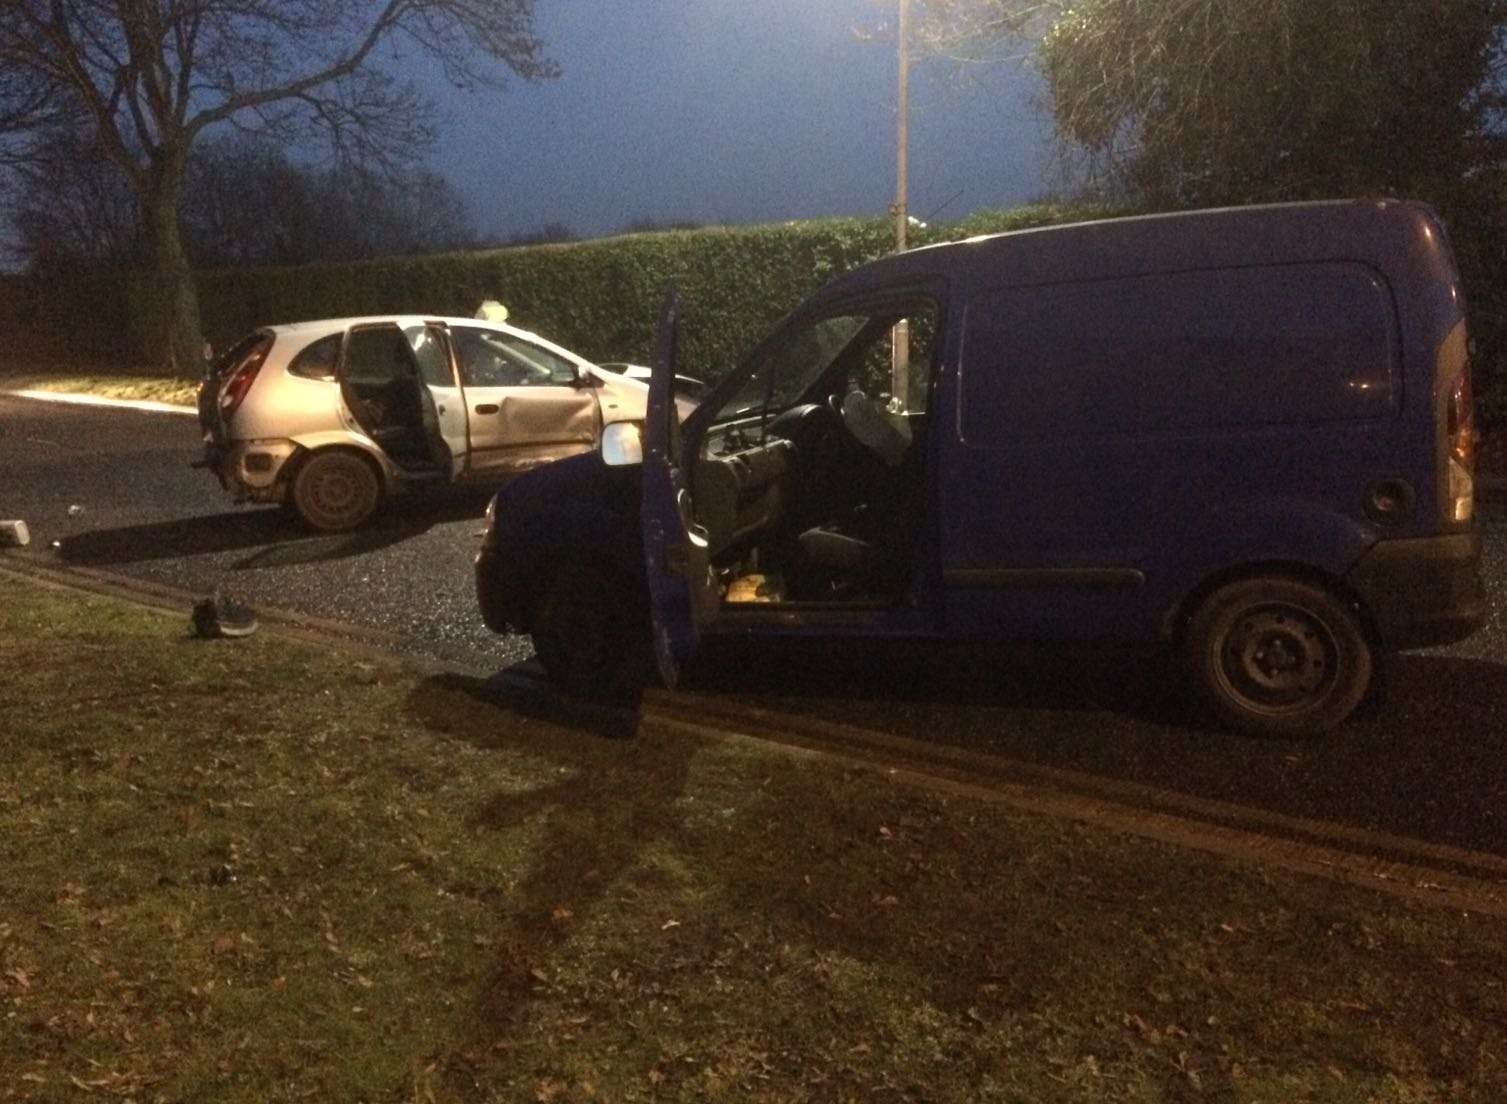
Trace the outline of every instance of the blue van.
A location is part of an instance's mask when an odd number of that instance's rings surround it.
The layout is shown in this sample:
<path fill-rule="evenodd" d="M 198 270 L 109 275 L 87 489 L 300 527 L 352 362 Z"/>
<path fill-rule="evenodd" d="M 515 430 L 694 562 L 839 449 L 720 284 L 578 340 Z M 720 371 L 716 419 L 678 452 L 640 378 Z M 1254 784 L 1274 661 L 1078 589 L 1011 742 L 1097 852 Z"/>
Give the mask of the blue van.
<path fill-rule="evenodd" d="M 667 304 L 646 421 L 606 426 L 599 450 L 528 473 L 496 496 L 476 569 L 480 609 L 492 630 L 528 632 L 549 675 L 575 692 L 607 692 L 634 679 L 634 654 L 650 640 L 667 683 L 707 634 L 852 636 L 986 641 L 1164 643 L 1178 650 L 1193 684 L 1222 722 L 1257 734 L 1315 734 L 1342 722 L 1366 695 L 1380 653 L 1461 640 L 1485 620 L 1472 482 L 1475 439 L 1464 300 L 1446 232 L 1428 207 L 1395 199 L 1297 204 L 1110 220 L 984 237 L 891 255 L 830 283 L 796 310 L 680 424 L 672 399 L 675 305 Z"/>

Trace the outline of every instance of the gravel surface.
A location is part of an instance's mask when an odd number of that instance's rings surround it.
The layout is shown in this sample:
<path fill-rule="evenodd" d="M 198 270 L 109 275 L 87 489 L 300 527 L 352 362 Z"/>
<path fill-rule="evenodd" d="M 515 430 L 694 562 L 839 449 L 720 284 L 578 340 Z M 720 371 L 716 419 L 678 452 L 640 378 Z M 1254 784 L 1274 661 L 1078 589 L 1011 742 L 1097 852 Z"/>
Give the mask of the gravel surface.
<path fill-rule="evenodd" d="M 716 646 L 688 674 L 688 692 L 984 750 L 1200 796 L 1507 855 L 1507 517 L 1507 501 L 1498 491 L 1481 505 L 1492 613 L 1488 627 L 1457 647 L 1396 658 L 1386 699 L 1321 743 L 1255 741 L 1210 729 L 1191 713 L 1165 657 L 1109 652 L 1064 654 L 1021 649 L 949 647 Z M 361 624 L 397 634 L 404 649 L 490 671 L 518 664 L 531 655 L 527 640 L 490 635 L 477 616 L 470 569 L 486 497 L 447 495 L 426 505 L 412 500 L 369 531 L 342 537 L 310 537 L 272 508 L 231 506 L 209 472 L 189 468 L 200 447 L 193 418 L 61 406 L 0 397 L 0 518 L 25 518 L 37 547 L 65 560 L 204 592 L 217 585 L 241 601 Z"/>

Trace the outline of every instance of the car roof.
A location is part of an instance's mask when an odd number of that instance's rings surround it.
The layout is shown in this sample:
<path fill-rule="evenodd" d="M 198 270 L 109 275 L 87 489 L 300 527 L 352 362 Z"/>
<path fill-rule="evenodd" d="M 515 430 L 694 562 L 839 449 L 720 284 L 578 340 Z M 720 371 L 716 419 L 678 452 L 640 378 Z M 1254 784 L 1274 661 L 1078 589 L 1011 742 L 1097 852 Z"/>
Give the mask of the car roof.
<path fill-rule="evenodd" d="M 402 313 L 394 314 L 356 316 L 307 320 L 269 325 L 261 328 L 278 335 L 297 336 L 316 331 L 324 332 L 366 324 L 394 323 L 398 324 L 436 322 L 452 325 L 467 325 L 516 333 L 526 333 L 530 332 L 506 324 L 469 317 L 458 317 L 433 314 Z"/>

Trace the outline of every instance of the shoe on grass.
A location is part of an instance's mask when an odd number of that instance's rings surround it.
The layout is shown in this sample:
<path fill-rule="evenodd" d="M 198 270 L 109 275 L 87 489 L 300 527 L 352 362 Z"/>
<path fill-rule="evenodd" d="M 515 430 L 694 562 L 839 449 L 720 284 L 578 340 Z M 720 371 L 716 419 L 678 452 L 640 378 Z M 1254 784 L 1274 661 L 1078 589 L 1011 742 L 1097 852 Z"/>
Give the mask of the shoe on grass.
<path fill-rule="evenodd" d="M 258 624 L 255 614 L 249 607 L 225 597 L 216 589 L 211 596 L 197 603 L 193 608 L 191 621 L 196 635 L 206 638 L 232 638 L 248 636 L 256 631 Z"/>

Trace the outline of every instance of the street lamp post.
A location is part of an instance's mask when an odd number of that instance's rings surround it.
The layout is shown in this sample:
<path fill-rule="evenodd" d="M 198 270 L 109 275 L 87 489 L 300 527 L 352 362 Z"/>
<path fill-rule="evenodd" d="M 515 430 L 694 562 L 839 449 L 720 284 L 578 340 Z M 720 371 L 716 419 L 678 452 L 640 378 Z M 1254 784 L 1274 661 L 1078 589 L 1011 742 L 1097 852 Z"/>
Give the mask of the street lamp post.
<path fill-rule="evenodd" d="M 896 195 L 894 206 L 896 251 L 904 251 L 907 246 L 908 220 L 908 150 L 910 15 L 910 0 L 898 0 L 898 77 L 897 172 Z M 902 321 L 895 326 L 892 335 L 891 403 L 901 411 L 909 405 L 909 337 L 908 322 Z"/>
<path fill-rule="evenodd" d="M 907 247 L 908 201 L 908 131 L 910 8 L 909 0 L 898 0 L 898 81 L 897 174 L 896 197 L 894 206 L 896 246 L 898 252 Z"/>

